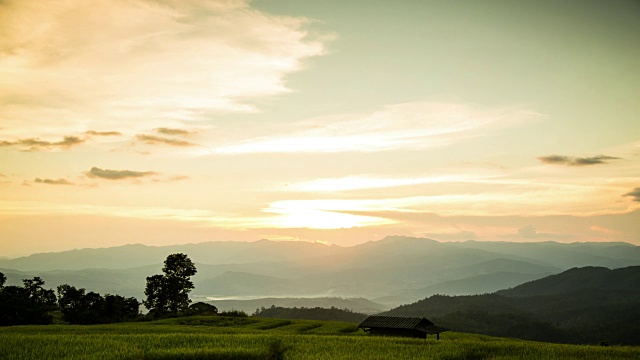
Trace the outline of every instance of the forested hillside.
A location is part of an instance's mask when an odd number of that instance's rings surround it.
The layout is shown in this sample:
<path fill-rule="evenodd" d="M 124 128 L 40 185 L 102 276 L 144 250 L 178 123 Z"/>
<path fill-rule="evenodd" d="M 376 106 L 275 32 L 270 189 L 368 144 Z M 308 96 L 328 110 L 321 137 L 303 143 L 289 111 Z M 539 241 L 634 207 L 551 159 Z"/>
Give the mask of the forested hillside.
<path fill-rule="evenodd" d="M 640 275 L 640 267 L 636 266 L 614 270 L 590 267 L 572 269 L 563 273 L 527 283 L 513 289 L 501 291 L 497 293 L 469 296 L 453 296 L 435 295 L 411 304 L 398 307 L 383 314 L 398 316 L 425 316 L 440 325 L 460 331 L 544 341 L 578 343 L 640 344 L 640 282 L 634 280 Z"/>

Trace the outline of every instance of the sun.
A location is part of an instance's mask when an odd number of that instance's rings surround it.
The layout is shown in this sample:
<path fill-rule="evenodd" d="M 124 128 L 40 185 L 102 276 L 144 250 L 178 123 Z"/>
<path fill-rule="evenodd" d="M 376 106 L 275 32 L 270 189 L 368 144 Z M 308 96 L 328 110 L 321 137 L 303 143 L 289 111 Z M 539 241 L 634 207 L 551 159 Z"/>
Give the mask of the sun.
<path fill-rule="evenodd" d="M 269 208 L 264 210 L 265 212 L 279 214 L 268 221 L 275 227 L 280 228 L 299 228 L 322 229 L 340 229 L 391 224 L 393 221 L 386 219 L 371 216 L 357 215 L 347 213 L 348 210 L 355 210 L 347 206 L 344 201 L 334 200 L 310 201 L 279 201 L 271 204 Z"/>

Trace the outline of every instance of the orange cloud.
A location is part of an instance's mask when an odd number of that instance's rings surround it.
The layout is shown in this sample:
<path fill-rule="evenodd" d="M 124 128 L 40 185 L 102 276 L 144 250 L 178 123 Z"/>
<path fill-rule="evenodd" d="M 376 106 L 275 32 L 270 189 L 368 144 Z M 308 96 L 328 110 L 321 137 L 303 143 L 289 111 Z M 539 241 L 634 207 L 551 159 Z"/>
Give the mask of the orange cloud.
<path fill-rule="evenodd" d="M 85 173 L 87 177 L 96 178 L 100 178 L 110 180 L 120 180 L 134 178 L 139 178 L 153 175 L 157 174 L 155 172 L 147 171 L 118 170 L 103 169 L 96 167 L 92 167 L 89 171 Z"/>
<path fill-rule="evenodd" d="M 22 147 L 28 151 L 41 151 L 50 150 L 56 148 L 68 149 L 69 148 L 81 144 L 85 142 L 85 140 L 75 136 L 65 136 L 62 141 L 55 142 L 45 141 L 38 138 L 32 138 L 20 139 L 16 141 L 1 141 L 0 146 L 15 146 Z"/>
<path fill-rule="evenodd" d="M 67 180 L 62 178 L 58 179 L 39 178 L 35 178 L 33 182 L 39 183 L 53 185 L 74 185 L 73 183 Z"/>
<path fill-rule="evenodd" d="M 152 135 L 140 134 L 135 136 L 137 137 L 135 138 L 147 144 L 152 145 L 156 145 L 158 144 L 163 145 L 178 146 L 183 147 L 196 146 L 196 144 L 188 141 L 176 139 L 166 138 Z"/>

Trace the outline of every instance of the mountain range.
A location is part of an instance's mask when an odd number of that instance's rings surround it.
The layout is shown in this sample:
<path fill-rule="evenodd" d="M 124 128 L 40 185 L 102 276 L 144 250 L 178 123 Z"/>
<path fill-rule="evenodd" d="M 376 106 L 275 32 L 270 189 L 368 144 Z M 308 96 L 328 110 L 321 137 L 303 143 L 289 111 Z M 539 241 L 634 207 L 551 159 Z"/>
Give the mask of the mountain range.
<path fill-rule="evenodd" d="M 167 246 L 128 245 L 110 248 L 74 250 L 54 253 L 41 253 L 14 259 L 0 259 L 0 271 L 7 275 L 9 284 L 19 283 L 22 279 L 40 275 L 50 288 L 66 283 L 92 291 L 142 298 L 146 277 L 160 273 L 164 259 L 171 253 L 186 253 L 195 263 L 199 273 L 193 278 L 196 287 L 191 294 L 194 299 L 217 299 L 236 300 L 250 298 L 364 298 L 372 300 L 380 308 L 388 308 L 408 303 L 436 294 L 459 295 L 484 294 L 515 287 L 525 282 L 556 274 L 574 267 L 595 266 L 614 268 L 640 265 L 640 247 L 625 243 L 576 243 L 568 244 L 553 242 L 520 243 L 467 241 L 463 242 L 440 242 L 424 238 L 392 236 L 378 241 L 373 241 L 350 247 L 304 242 L 280 242 L 264 240 L 252 242 L 212 242 Z"/>

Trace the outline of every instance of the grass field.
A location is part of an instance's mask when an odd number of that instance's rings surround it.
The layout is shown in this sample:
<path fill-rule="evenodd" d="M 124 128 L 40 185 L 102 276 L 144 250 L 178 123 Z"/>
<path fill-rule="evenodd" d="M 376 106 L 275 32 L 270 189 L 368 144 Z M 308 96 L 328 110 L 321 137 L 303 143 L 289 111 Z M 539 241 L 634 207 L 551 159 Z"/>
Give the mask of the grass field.
<path fill-rule="evenodd" d="M 191 359 L 349 359 L 640 359 L 640 347 L 594 346 L 551 344 L 452 332 L 442 333 L 440 342 L 432 338 L 426 340 L 390 337 L 373 337 L 356 330 L 355 325 L 348 323 L 298 320 L 210 317 L 200 316 L 141 323 L 128 323 L 108 325 L 79 326 L 65 325 L 33 326 L 21 326 L 0 328 L 0 359 Z"/>

